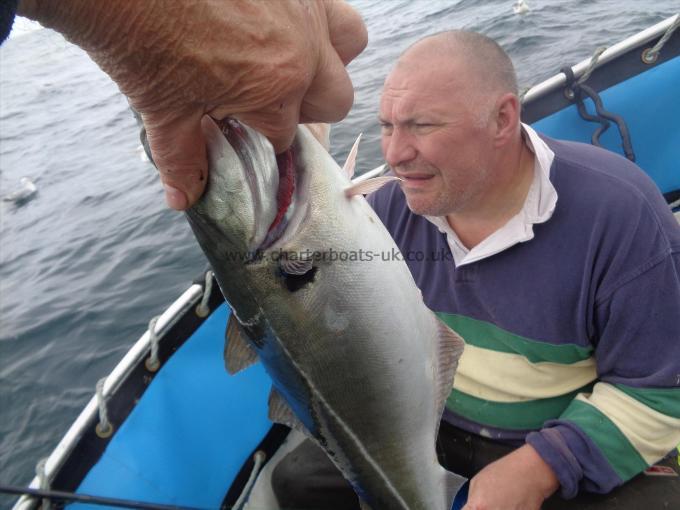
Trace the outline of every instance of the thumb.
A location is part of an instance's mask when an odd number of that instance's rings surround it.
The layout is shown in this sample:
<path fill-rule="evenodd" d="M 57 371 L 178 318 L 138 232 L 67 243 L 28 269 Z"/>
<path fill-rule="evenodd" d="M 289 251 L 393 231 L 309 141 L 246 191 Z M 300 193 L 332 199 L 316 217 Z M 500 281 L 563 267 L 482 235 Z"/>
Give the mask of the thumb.
<path fill-rule="evenodd" d="M 282 153 L 291 145 L 296 133 L 298 122 L 299 124 L 301 98 L 292 94 L 287 100 L 256 112 L 245 112 L 234 115 L 235 118 L 260 132 L 263 135 L 268 138 L 272 145 L 276 154 Z"/>
<path fill-rule="evenodd" d="M 181 116 L 169 115 L 164 112 L 156 112 L 141 115 L 147 132 L 147 137 L 154 162 L 159 172 L 166 194 L 166 200 L 169 207 L 178 210 L 183 210 L 194 204 L 202 194 L 205 187 L 207 172 L 207 161 L 205 140 L 200 123 L 202 115 L 200 109 Z"/>

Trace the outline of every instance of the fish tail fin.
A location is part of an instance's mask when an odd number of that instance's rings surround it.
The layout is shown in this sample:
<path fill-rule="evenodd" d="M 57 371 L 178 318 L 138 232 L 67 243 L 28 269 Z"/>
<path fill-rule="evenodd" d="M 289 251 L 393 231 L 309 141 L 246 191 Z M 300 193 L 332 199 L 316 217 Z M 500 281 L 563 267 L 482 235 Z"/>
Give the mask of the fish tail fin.
<path fill-rule="evenodd" d="M 468 479 L 442 468 L 442 474 L 444 479 L 443 484 L 445 488 L 445 499 L 443 508 L 446 510 L 460 510 L 466 502 L 467 498 L 467 485 Z"/>

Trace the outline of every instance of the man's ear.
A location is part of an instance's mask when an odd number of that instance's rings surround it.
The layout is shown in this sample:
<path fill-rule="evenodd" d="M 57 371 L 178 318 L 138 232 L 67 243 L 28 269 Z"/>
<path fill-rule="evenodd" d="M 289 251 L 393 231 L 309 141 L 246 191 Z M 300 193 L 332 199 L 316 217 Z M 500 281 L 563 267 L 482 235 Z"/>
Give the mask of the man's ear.
<path fill-rule="evenodd" d="M 496 118 L 496 130 L 494 140 L 496 146 L 502 146 L 514 139 L 520 124 L 520 116 L 521 106 L 518 98 L 515 94 L 509 93 L 505 93 L 497 99 Z"/>

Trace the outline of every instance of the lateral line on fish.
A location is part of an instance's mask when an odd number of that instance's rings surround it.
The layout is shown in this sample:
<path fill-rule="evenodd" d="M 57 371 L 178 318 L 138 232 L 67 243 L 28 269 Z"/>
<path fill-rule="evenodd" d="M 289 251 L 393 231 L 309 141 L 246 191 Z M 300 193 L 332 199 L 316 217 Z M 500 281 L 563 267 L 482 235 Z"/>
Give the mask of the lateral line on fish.
<path fill-rule="evenodd" d="M 332 408 L 315 386 L 302 368 L 293 358 L 288 350 L 279 339 L 277 335 L 273 335 L 285 355 L 298 372 L 303 380 L 311 391 L 325 407 L 331 415 L 344 430 L 350 439 L 354 442 L 356 447 L 383 481 L 386 487 L 388 487 L 404 510 L 409 510 L 408 506 L 392 483 L 386 475 L 380 468 L 377 462 L 374 460 L 353 431 Z"/>
<path fill-rule="evenodd" d="M 243 320 L 237 315 L 235 307 L 230 307 L 232 312 L 241 326 L 250 327 L 256 325 L 260 319 L 263 313 L 262 309 L 260 308 L 257 314 L 253 318 L 252 320 L 248 321 Z M 248 290 L 251 289 L 247 286 Z"/>

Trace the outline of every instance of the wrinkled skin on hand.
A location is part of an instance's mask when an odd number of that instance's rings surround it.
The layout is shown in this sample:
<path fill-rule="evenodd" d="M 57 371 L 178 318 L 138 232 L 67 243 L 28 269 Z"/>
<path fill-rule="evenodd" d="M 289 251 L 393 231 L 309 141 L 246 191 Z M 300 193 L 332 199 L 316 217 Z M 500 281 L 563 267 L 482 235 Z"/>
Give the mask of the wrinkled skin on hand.
<path fill-rule="evenodd" d="M 280 0 L 276 1 L 246 0 L 118 0 L 114 2 L 94 2 L 90 0 L 21 0 L 18 12 L 64 34 L 67 38 L 87 51 L 93 59 L 117 84 L 143 118 L 154 160 L 160 171 L 169 205 L 176 209 L 186 209 L 202 195 L 206 180 L 207 166 L 205 142 L 200 126 L 201 117 L 206 114 L 218 119 L 231 115 L 257 129 L 270 139 L 278 153 L 285 150 L 292 141 L 298 122 L 336 122 L 346 115 L 353 103 L 353 88 L 344 67 L 363 50 L 367 41 L 366 29 L 358 13 L 343 1 Z"/>
<path fill-rule="evenodd" d="M 490 464 L 477 473 L 470 481 L 468 500 L 462 510 L 540 510 L 543 501 L 555 492 L 559 486 L 559 482 L 552 470 L 531 446 L 527 444 Z"/>

